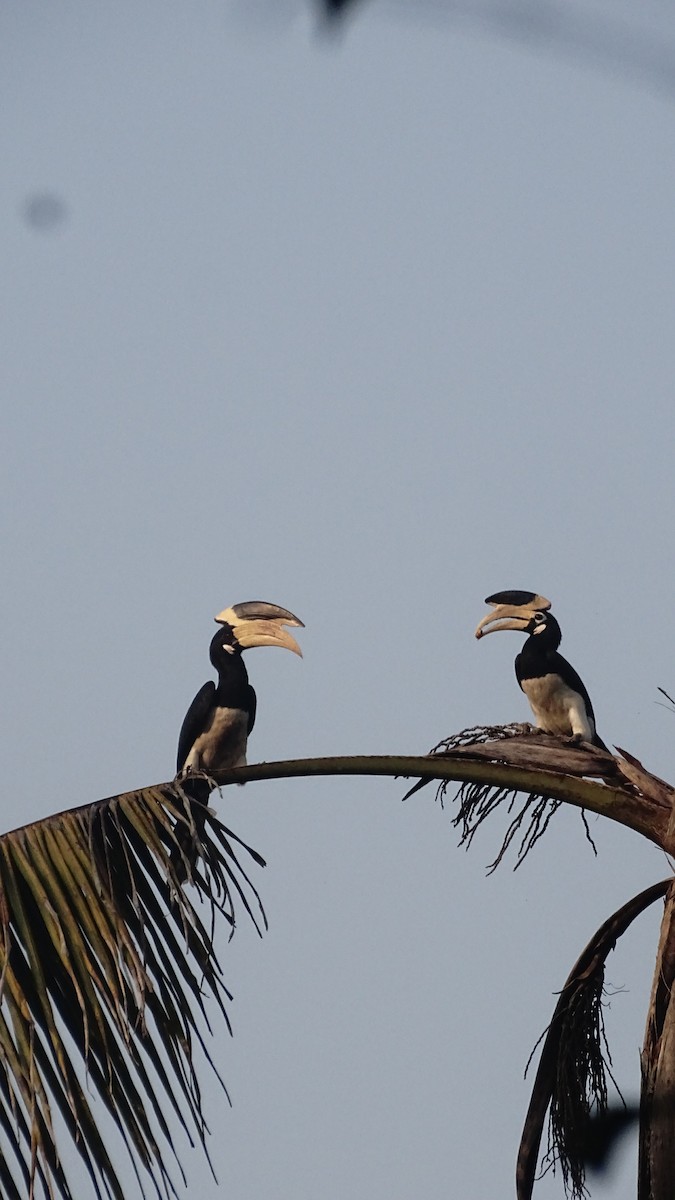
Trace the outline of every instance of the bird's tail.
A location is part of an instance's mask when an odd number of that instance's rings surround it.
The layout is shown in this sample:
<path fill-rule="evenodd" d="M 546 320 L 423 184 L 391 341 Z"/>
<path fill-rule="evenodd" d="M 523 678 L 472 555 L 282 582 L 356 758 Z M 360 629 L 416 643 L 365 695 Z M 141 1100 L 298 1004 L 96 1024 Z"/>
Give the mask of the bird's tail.
<path fill-rule="evenodd" d="M 186 777 L 178 781 L 190 812 L 190 818 L 179 818 L 174 828 L 174 835 L 178 844 L 172 847 L 170 859 L 173 870 L 179 882 L 183 883 L 192 872 L 196 864 L 198 856 L 198 848 L 205 826 L 205 811 L 213 785 L 205 776 L 198 776 L 194 778 Z"/>
<path fill-rule="evenodd" d="M 606 752 L 611 755 L 613 755 L 613 751 L 611 751 L 607 745 L 606 745 L 596 732 L 593 738 L 593 744 L 602 750 Z"/>

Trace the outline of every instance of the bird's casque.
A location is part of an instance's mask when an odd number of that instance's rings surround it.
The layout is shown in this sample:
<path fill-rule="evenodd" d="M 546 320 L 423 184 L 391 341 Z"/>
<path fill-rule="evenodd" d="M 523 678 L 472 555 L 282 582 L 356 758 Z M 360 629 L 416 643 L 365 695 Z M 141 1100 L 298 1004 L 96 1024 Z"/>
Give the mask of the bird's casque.
<path fill-rule="evenodd" d="M 515 662 L 516 677 L 530 704 L 538 728 L 551 734 L 570 737 L 577 741 L 586 741 L 608 750 L 596 732 L 593 707 L 585 686 L 572 666 L 558 651 L 562 636 L 559 624 L 550 611 L 551 602 L 541 595 L 527 591 L 513 590 L 493 594 L 485 600 L 495 609 L 481 620 L 475 632 L 476 639 L 498 630 L 513 629 L 529 635 Z"/>

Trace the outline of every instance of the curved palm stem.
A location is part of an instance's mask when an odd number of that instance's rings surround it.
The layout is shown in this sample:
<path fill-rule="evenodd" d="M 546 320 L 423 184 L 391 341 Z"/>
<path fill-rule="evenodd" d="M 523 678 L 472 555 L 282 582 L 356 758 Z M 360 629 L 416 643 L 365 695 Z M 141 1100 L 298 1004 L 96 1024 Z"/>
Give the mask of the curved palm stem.
<path fill-rule="evenodd" d="M 580 777 L 560 771 L 526 768 L 503 762 L 476 760 L 452 755 L 412 756 L 394 755 L 364 756 L 335 756 L 286 760 L 248 765 L 214 773 L 214 782 L 221 787 L 244 782 L 327 776 L 375 776 L 477 784 L 489 788 L 540 795 L 591 811 L 632 829 L 669 852 L 675 852 L 675 842 L 668 830 L 669 809 L 626 785 L 625 779 L 618 777 L 617 784 L 612 786 L 594 779 Z"/>

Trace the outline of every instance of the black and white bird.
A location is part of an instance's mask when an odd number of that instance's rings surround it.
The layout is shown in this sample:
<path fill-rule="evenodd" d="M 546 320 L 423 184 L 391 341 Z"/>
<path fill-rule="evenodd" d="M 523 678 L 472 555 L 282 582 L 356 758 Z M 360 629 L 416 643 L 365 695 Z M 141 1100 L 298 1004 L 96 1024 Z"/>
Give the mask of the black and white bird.
<path fill-rule="evenodd" d="M 528 591 L 514 590 L 495 593 L 484 601 L 495 609 L 481 620 L 475 632 L 476 639 L 498 630 L 513 629 L 530 635 L 515 660 L 515 671 L 518 682 L 528 700 L 539 729 L 548 733 L 594 744 L 604 750 L 608 749 L 597 734 L 592 703 L 583 682 L 572 666 L 558 651 L 562 636 L 559 624 L 550 611 L 551 602 L 540 595 Z"/>
<path fill-rule="evenodd" d="M 206 805 L 211 787 L 205 778 L 189 779 L 194 772 L 212 773 L 229 767 L 245 765 L 248 736 L 253 729 L 256 713 L 256 693 L 250 684 L 241 653 L 246 649 L 261 646 L 280 646 L 302 656 L 301 648 L 284 626 L 303 627 L 303 622 L 287 610 L 262 600 L 237 604 L 222 611 L 215 619 L 219 627 L 210 644 L 210 660 L 218 675 L 218 682 L 208 681 L 199 691 L 189 707 L 180 731 L 177 755 L 177 777 L 187 795 L 199 804 Z M 193 837 L 183 823 L 176 828 L 176 836 L 180 849 L 175 847 L 171 858 L 180 880 L 186 877 L 184 857 L 194 863 Z M 195 807 L 192 815 L 199 833 L 204 826 Z"/>

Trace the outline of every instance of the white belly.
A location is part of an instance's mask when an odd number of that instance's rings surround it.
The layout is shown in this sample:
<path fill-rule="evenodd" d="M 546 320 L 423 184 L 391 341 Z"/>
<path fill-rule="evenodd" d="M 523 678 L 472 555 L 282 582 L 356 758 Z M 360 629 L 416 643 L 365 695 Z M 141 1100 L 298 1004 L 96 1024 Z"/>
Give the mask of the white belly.
<path fill-rule="evenodd" d="M 558 676 L 552 674 L 523 681 L 521 686 L 527 697 L 538 727 L 548 733 L 564 736 L 577 735 L 587 741 L 592 741 L 595 735 L 594 723 L 588 714 L 582 697 L 562 682 Z"/>
<path fill-rule="evenodd" d="M 220 708 L 215 710 L 211 723 L 208 728 L 196 739 L 184 764 L 183 770 L 201 770 L 208 771 L 246 765 L 246 753 L 248 716 L 239 709 Z"/>

